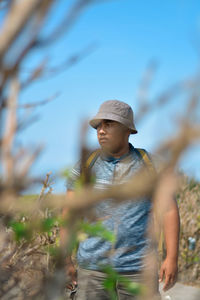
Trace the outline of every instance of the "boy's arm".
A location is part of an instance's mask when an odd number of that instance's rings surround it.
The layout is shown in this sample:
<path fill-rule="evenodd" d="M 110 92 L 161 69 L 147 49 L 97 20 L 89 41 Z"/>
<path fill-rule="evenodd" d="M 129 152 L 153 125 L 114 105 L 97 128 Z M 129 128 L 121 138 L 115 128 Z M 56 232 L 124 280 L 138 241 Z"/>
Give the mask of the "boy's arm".
<path fill-rule="evenodd" d="M 165 259 L 161 267 L 160 272 L 160 277 L 159 281 L 161 282 L 162 281 L 164 276 L 165 276 L 165 281 L 163 289 L 165 291 L 169 289 L 176 283 L 178 270 L 178 259 L 179 241 L 180 219 L 177 205 L 176 201 L 172 196 L 172 199 L 170 199 L 169 207 L 167 211 L 165 212 L 164 217 L 163 223 L 165 240 L 167 254 Z"/>

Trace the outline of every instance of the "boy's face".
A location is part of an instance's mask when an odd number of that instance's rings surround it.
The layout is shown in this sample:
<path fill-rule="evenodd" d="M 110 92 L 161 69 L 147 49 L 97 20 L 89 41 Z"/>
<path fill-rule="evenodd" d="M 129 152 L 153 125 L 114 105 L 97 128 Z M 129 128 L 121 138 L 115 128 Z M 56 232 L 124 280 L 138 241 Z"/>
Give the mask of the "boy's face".
<path fill-rule="evenodd" d="M 99 124 L 97 127 L 97 134 L 98 140 L 100 145 L 103 150 L 109 153 L 116 153 L 120 151 L 122 147 L 126 144 L 130 133 L 130 131 L 127 127 L 120 123 L 116 121 L 109 120 L 103 119 Z"/>

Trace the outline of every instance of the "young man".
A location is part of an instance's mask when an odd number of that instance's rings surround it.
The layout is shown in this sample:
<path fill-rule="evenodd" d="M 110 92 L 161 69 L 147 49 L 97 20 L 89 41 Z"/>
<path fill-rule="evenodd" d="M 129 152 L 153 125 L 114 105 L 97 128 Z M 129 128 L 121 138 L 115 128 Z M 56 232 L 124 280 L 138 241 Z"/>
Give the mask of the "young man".
<path fill-rule="evenodd" d="M 77 255 L 78 267 L 78 290 L 76 298 L 78 300 L 110 299 L 108 294 L 103 288 L 102 283 L 105 278 L 105 274 L 101 270 L 101 266 L 109 264 L 118 272 L 133 281 L 137 282 L 141 282 L 141 272 L 144 267 L 144 258 L 150 242 L 147 237 L 146 233 L 151 207 L 151 200 L 145 197 L 134 201 L 130 199 L 117 205 L 110 199 L 101 202 L 95 206 L 96 215 L 105 227 L 116 234 L 116 241 L 114 245 L 98 237 L 90 237 L 80 243 Z M 104 189 L 112 185 L 118 185 L 127 181 L 143 166 L 144 162 L 137 150 L 133 145 L 129 143 L 129 135 L 138 133 L 135 127 L 132 108 L 126 103 L 116 100 L 109 100 L 102 104 L 96 116 L 90 121 L 90 125 L 97 130 L 97 136 L 100 146 L 100 152 L 96 159 L 91 167 L 91 171 L 95 173 L 96 179 L 94 186 L 95 189 Z M 171 199 L 170 207 L 164 217 L 164 227 L 167 255 L 165 260 L 162 265 L 160 272 L 160 282 L 165 275 L 164 290 L 171 288 L 176 283 L 177 269 L 179 226 L 179 218 L 178 209 L 175 200 Z M 80 175 L 80 163 L 77 163 L 73 169 L 67 184 L 68 192 L 68 196 L 73 195 L 74 184 L 76 180 Z M 130 295 L 122 285 L 116 283 L 116 292 L 120 300 L 136 299 L 134 296 Z M 68 259 L 68 271 L 71 276 L 73 284 L 77 281 L 75 270 L 69 258 Z M 155 293 L 159 291 L 155 289 Z"/>

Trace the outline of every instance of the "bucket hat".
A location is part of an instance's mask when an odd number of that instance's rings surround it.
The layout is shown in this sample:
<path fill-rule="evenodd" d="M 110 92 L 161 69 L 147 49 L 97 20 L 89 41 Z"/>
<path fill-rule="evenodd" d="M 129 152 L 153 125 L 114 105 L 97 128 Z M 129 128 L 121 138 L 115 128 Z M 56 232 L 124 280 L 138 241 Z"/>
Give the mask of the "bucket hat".
<path fill-rule="evenodd" d="M 97 127 L 103 118 L 104 119 L 116 121 L 124 125 L 130 129 L 131 129 L 131 134 L 136 134 L 137 132 L 134 122 L 134 116 L 132 108 L 126 103 L 118 100 L 109 100 L 102 103 L 97 114 L 89 121 L 89 123 L 93 128 L 97 129 Z"/>

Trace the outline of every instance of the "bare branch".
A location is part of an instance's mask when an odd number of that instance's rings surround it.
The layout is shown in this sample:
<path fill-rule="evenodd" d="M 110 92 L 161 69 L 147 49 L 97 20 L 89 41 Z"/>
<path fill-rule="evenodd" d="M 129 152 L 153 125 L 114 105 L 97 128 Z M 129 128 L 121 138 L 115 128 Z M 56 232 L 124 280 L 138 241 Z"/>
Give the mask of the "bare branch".
<path fill-rule="evenodd" d="M 53 42 L 55 42 L 63 33 L 67 33 L 71 27 L 75 22 L 78 18 L 83 10 L 84 9 L 95 0 L 77 0 L 72 6 L 68 13 L 67 14 L 59 24 L 49 36 L 45 38 L 38 41 L 38 46 L 46 46 Z"/>
<path fill-rule="evenodd" d="M 58 97 L 61 94 L 57 92 L 56 94 L 48 98 L 41 101 L 29 103 L 21 104 L 18 105 L 18 108 L 27 108 L 27 109 L 36 107 L 44 105 L 52 101 Z"/>
<path fill-rule="evenodd" d="M 45 59 L 44 61 L 43 61 L 32 71 L 30 75 L 26 80 L 26 81 L 21 84 L 21 88 L 23 89 L 27 87 L 31 83 L 37 79 L 41 76 L 42 76 L 43 73 L 47 62 Z"/>
<path fill-rule="evenodd" d="M 18 96 L 19 88 L 19 84 L 17 76 L 14 76 L 11 82 L 11 91 L 10 96 L 7 102 L 7 118 L 5 127 L 5 131 L 4 135 L 2 139 L 2 162 L 4 163 L 5 179 L 9 180 L 12 178 L 13 174 L 13 167 L 14 169 L 12 154 L 12 149 L 17 126 L 16 113 L 17 100 Z"/>
<path fill-rule="evenodd" d="M 1 30 L 0 39 L 0 58 L 2 58 L 4 54 L 16 38 L 19 33 L 23 28 L 27 21 L 31 16 L 32 14 L 40 4 L 40 0 L 32 0 L 28 1 L 24 0 L 26 1 L 13 1 L 13 3 Z"/>
<path fill-rule="evenodd" d="M 97 47 L 96 44 L 91 44 L 80 52 L 70 57 L 59 65 L 54 67 L 47 68 L 44 70 L 44 74 L 45 78 L 47 78 L 53 75 L 53 76 L 64 71 L 65 71 L 79 62 L 84 59 L 89 55 L 94 52 L 94 51 Z"/>

